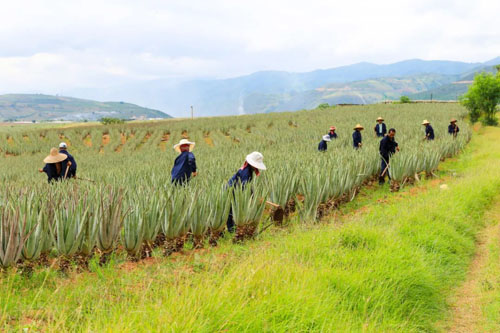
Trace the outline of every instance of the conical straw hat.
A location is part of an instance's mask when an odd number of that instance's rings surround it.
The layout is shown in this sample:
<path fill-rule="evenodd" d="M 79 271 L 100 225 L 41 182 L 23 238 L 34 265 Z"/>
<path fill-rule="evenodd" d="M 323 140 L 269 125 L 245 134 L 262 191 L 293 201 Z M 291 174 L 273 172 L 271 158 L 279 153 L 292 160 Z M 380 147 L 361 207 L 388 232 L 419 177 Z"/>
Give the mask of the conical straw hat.
<path fill-rule="evenodd" d="M 385 120 L 381 117 L 379 117 L 378 116 L 377 121 L 383 121 Z"/>
<path fill-rule="evenodd" d="M 457 119 L 453 118 L 450 120 L 450 123 L 454 123 L 457 122 Z"/>
<path fill-rule="evenodd" d="M 431 123 L 427 120 L 424 120 L 422 123 L 422 125 L 426 125 Z"/>
<path fill-rule="evenodd" d="M 359 129 L 363 130 L 364 128 L 362 125 L 358 124 L 353 128 L 355 129 Z"/>
<path fill-rule="evenodd" d="M 65 160 L 67 157 L 67 155 L 59 153 L 57 148 L 51 148 L 50 153 L 43 161 L 48 164 L 57 163 L 58 163 Z"/>
<path fill-rule="evenodd" d="M 195 144 L 195 142 L 190 142 L 189 140 L 185 139 L 181 139 L 179 143 L 175 145 L 174 144 L 174 149 L 178 152 L 180 153 L 181 152 L 180 147 L 183 145 L 188 145 L 190 146 L 189 149 L 190 152 L 193 151 Z"/>

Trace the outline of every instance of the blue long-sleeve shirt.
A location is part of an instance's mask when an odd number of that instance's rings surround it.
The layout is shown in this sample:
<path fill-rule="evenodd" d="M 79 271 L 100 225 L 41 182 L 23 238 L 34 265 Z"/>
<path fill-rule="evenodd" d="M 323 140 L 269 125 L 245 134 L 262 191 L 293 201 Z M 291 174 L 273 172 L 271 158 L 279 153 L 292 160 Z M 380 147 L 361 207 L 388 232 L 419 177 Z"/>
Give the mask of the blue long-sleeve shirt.
<path fill-rule="evenodd" d="M 335 132 L 330 131 L 328 134 L 331 140 L 332 139 L 337 139 L 337 133 Z"/>
<path fill-rule="evenodd" d="M 171 172 L 172 179 L 172 183 L 181 183 L 189 181 L 193 172 L 196 172 L 197 168 L 196 167 L 196 163 L 194 154 L 186 151 L 181 153 L 175 160 L 174 165 Z"/>
<path fill-rule="evenodd" d="M 253 172 L 252 167 L 248 165 L 248 166 L 243 169 L 239 169 L 228 182 L 227 187 L 231 187 L 236 184 L 240 183 L 244 189 L 247 182 L 251 181 L 253 177 Z"/>
<path fill-rule="evenodd" d="M 388 137 L 390 136 L 386 136 L 380 141 L 379 150 L 380 154 L 384 159 L 387 162 L 389 160 L 390 156 L 394 154 L 396 151 L 397 146 L 398 148 L 398 143 L 392 138 Z"/>
<path fill-rule="evenodd" d="M 450 124 L 448 127 L 448 133 L 451 134 L 456 135 L 459 131 L 459 127 L 456 125 Z"/>
<path fill-rule="evenodd" d="M 376 133 L 377 137 L 384 137 L 387 132 L 386 124 L 385 123 L 379 124 L 377 123 L 374 129 L 374 130 Z"/>
<path fill-rule="evenodd" d="M 67 178 L 72 178 L 76 176 L 77 166 L 77 164 L 73 156 L 65 150 L 60 150 L 59 153 L 64 154 L 68 156 L 66 160 L 64 161 L 63 162 L 64 166 L 63 167 L 63 175 L 62 175 L 64 178 L 64 174 L 66 171 L 67 163 L 68 161 L 71 162 L 71 165 L 68 171 Z"/>
<path fill-rule="evenodd" d="M 61 162 L 57 163 L 47 163 L 42 170 L 47 174 L 48 179 L 48 183 L 50 183 L 53 181 L 57 181 L 61 179 L 63 175 L 60 174 L 63 172 L 63 164 L 64 163 Z M 57 164 L 61 165 L 60 166 L 60 171 L 58 172 L 57 168 Z"/>
<path fill-rule="evenodd" d="M 356 131 L 356 129 L 352 135 L 353 141 L 353 145 L 355 149 L 359 148 L 359 145 L 362 141 L 362 136 L 360 131 Z"/>
<path fill-rule="evenodd" d="M 434 140 L 434 131 L 431 125 L 429 124 L 427 125 L 426 126 L 425 131 L 427 139 L 428 140 Z"/>
<path fill-rule="evenodd" d="M 324 151 L 328 150 L 327 149 L 327 142 L 323 140 L 322 139 L 318 146 L 318 150 L 323 152 Z"/>

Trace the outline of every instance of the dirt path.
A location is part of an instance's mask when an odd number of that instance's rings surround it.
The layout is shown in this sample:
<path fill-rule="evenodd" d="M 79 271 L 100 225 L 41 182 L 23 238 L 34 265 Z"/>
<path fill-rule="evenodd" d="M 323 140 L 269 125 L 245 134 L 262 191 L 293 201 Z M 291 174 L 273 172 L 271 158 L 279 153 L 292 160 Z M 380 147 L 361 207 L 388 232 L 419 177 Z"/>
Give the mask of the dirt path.
<path fill-rule="evenodd" d="M 500 241 L 500 200 L 497 200 L 491 209 L 485 214 L 485 218 L 487 225 L 480 234 L 476 246 L 476 253 L 469 269 L 465 283 L 459 288 L 453 303 L 451 322 L 447 330 L 448 332 L 461 333 L 484 332 L 484 325 L 486 320 L 483 314 L 483 306 L 481 298 L 481 285 L 483 281 L 484 272 L 488 265 L 490 253 L 489 252 L 489 244 Z"/>

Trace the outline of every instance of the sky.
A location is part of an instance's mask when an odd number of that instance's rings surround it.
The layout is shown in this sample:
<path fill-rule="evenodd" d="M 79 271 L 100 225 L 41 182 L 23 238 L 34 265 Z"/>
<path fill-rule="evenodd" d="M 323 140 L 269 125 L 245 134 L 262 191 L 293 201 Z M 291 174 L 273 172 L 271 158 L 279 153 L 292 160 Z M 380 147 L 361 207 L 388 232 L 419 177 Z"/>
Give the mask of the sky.
<path fill-rule="evenodd" d="M 335 0 L 255 0 L 249 1 L 227 0 L 184 0 L 180 1 L 158 0 L 63 0 L 28 1 L 24 0 L 0 0 L 0 93 L 34 92 L 56 94 L 69 89 L 109 87 L 141 81 L 159 79 L 227 78 L 263 70 L 308 71 L 320 68 L 330 68 L 364 61 L 382 64 L 417 58 L 429 60 L 441 59 L 471 62 L 484 62 L 500 55 L 500 27 L 498 20 L 500 1 L 420 0 L 339 1 Z"/>

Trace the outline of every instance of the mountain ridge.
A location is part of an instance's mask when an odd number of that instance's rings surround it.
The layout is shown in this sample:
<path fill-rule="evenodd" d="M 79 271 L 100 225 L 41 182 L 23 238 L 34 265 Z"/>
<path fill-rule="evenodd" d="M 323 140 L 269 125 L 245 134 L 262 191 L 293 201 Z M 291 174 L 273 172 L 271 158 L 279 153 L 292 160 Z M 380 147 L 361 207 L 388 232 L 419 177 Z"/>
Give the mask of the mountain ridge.
<path fill-rule="evenodd" d="M 175 116 L 188 116 L 192 104 L 197 116 L 229 115 L 260 112 L 275 108 L 276 103 L 284 105 L 289 96 L 303 93 L 328 84 L 339 83 L 348 84 L 352 82 L 385 77 L 401 77 L 425 74 L 457 75 L 483 65 L 483 63 L 468 63 L 456 61 L 409 59 L 400 62 L 379 65 L 367 62 L 362 62 L 350 65 L 299 73 L 282 71 L 261 71 L 233 78 L 219 79 L 204 79 L 184 81 L 177 81 L 166 79 L 147 81 L 105 89 L 72 90 L 70 95 L 77 95 L 98 100 L 111 99 L 120 99 L 124 95 L 131 102 L 162 110 Z M 245 101 L 258 96 L 263 98 L 251 102 L 253 110 L 245 109 Z M 286 111 L 279 108 L 275 111 Z"/>
<path fill-rule="evenodd" d="M 124 119 L 157 118 L 170 118 L 171 116 L 158 110 L 141 107 L 134 104 L 122 102 L 101 102 L 85 99 L 63 96 L 40 94 L 5 94 L 0 96 L 0 120 L 7 121 L 52 121 L 56 120 L 79 121 L 85 120 L 92 121 L 105 117 L 112 117 Z"/>

